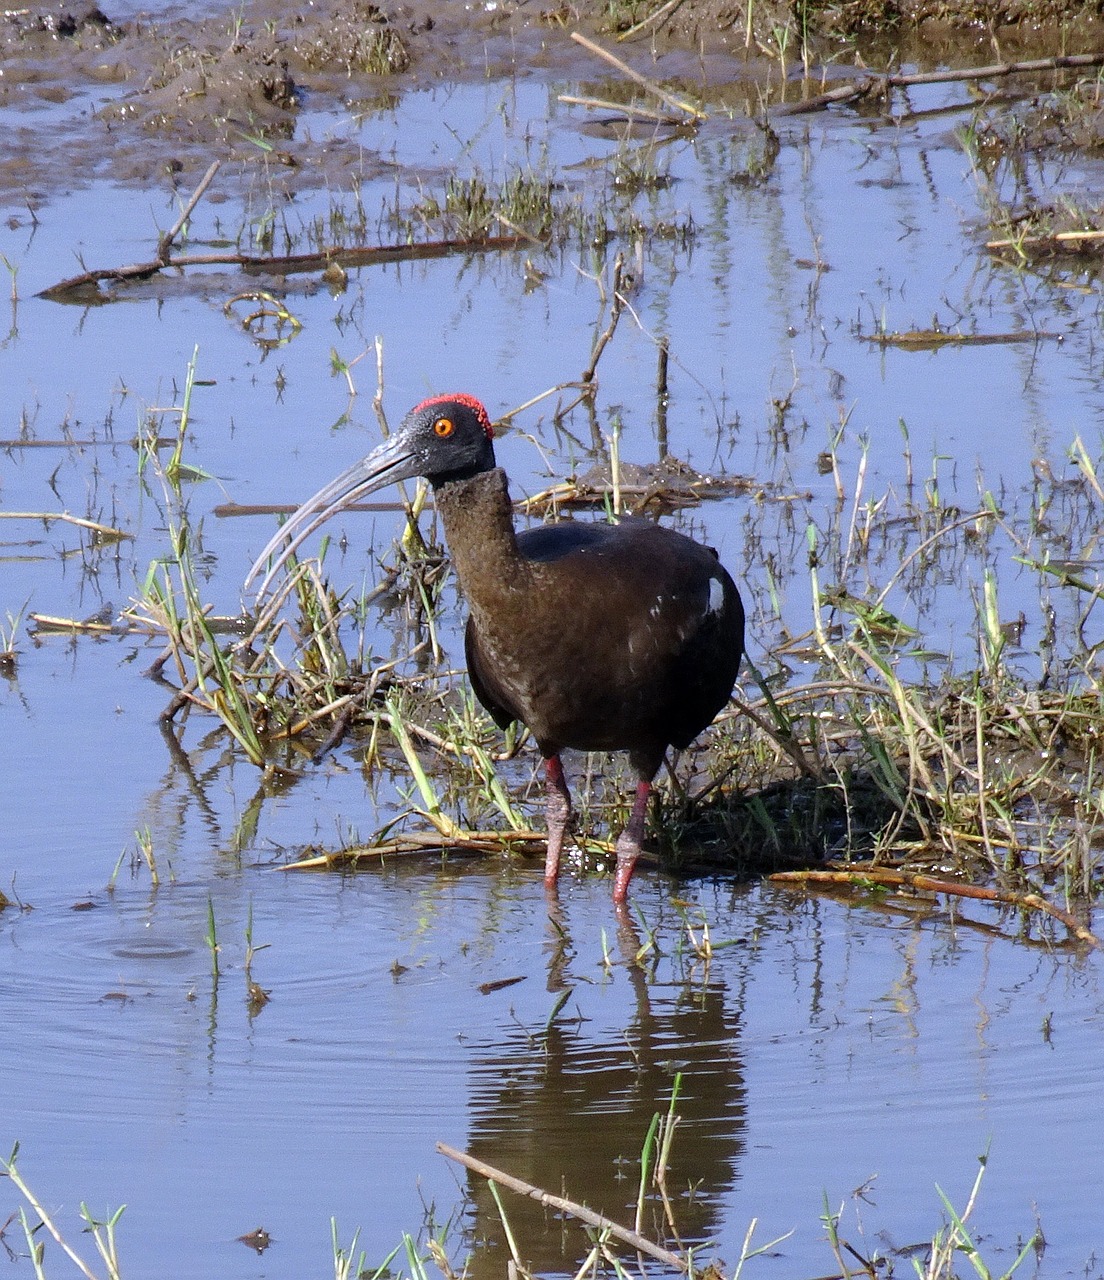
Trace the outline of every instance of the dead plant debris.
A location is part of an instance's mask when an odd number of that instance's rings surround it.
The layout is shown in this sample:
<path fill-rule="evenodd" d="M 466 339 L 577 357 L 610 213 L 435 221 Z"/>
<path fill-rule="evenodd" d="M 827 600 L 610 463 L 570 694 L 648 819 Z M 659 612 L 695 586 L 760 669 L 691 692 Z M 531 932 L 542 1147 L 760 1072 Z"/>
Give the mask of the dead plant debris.
<path fill-rule="evenodd" d="M 1104 945 L 1101 940 L 1089 930 L 1070 912 L 1056 906 L 1037 894 L 1020 894 L 980 885 L 966 884 L 922 874 L 869 865 L 834 866 L 829 869 L 777 872 L 770 876 L 771 882 L 815 887 L 822 884 L 840 885 L 861 889 L 877 886 L 909 889 L 923 893 L 991 902 L 1025 911 L 1039 911 L 1061 922 L 1076 939 L 1098 949 Z"/>

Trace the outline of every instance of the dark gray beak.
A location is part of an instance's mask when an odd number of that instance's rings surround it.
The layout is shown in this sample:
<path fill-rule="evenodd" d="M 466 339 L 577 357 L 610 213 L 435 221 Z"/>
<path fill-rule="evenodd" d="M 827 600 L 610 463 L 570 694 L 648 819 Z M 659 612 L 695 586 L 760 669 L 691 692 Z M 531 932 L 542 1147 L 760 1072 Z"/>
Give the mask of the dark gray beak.
<path fill-rule="evenodd" d="M 369 494 L 385 486 L 418 476 L 421 470 L 421 461 L 402 429 L 325 486 L 296 510 L 264 547 L 251 568 L 244 584 L 246 589 L 263 571 L 264 575 L 257 591 L 257 600 L 263 600 L 274 579 L 292 555 L 309 536 L 332 516 Z M 267 568 L 270 557 L 275 557 Z"/>

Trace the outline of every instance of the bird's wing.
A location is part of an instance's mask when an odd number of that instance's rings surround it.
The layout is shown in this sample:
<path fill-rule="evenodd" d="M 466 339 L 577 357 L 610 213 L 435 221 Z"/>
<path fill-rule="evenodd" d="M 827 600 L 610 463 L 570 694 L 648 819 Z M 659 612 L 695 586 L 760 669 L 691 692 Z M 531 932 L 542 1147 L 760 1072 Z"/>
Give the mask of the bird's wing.
<path fill-rule="evenodd" d="M 500 728 L 505 729 L 520 717 L 518 712 L 511 708 L 507 692 L 495 680 L 492 666 L 485 659 L 481 651 L 478 634 L 473 619 L 469 617 L 466 625 L 464 642 L 466 663 L 470 680 L 477 699 Z"/>

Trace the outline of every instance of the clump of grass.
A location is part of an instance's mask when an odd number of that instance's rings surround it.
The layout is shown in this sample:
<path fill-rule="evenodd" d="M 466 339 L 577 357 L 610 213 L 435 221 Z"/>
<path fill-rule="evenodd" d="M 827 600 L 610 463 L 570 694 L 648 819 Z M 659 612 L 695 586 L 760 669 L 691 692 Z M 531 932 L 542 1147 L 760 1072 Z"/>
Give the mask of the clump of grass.
<path fill-rule="evenodd" d="M 1047 263 L 1092 278 L 1099 274 L 1100 249 L 1104 239 L 1104 206 L 1087 205 L 1071 197 L 1062 197 L 1051 203 L 1032 203 L 1020 209 L 998 202 L 991 212 L 990 239 L 986 246 L 993 255 L 1019 265 Z"/>
<path fill-rule="evenodd" d="M 160 874 L 155 851 L 152 832 L 148 825 L 138 829 L 135 833 L 135 843 L 136 855 L 140 857 L 149 870 L 151 883 L 156 888 L 160 883 Z"/>
<path fill-rule="evenodd" d="M 995 255 L 1018 265 L 1047 261 L 1095 277 L 1104 230 L 1104 209 L 1078 195 L 1060 191 L 1062 157 L 1091 155 L 1104 149 L 1104 81 L 1096 76 L 1076 80 L 1072 85 L 979 110 L 970 123 L 959 130 L 959 139 L 971 162 L 988 215 L 990 237 L 987 247 Z M 1041 200 L 1038 195 L 1040 167 L 1047 163 L 1045 185 L 1049 192 L 1059 191 L 1052 199 Z"/>
<path fill-rule="evenodd" d="M 689 130 L 656 125 L 657 135 L 637 145 L 628 126 L 620 144 L 603 165 L 573 175 L 570 185 L 543 164 L 509 165 L 501 179 L 478 170 L 448 177 L 440 187 L 425 187 L 411 203 L 400 191 L 376 213 L 369 215 L 359 183 L 346 194 L 333 195 L 326 210 L 296 227 L 286 207 L 268 193 L 246 224 L 230 235 L 219 234 L 242 252 L 278 252 L 290 255 L 309 247 L 317 252 L 388 245 L 416 256 L 421 246 L 447 240 L 477 243 L 494 237 L 515 235 L 533 240 L 533 251 L 551 251 L 571 246 L 588 253 L 615 240 L 638 247 L 659 239 L 689 246 L 697 230 L 692 218 L 665 195 L 674 185 L 667 167 L 660 163 L 663 148 L 676 144 L 688 145 Z M 759 182 L 769 173 L 778 150 L 777 138 L 765 127 L 731 150 L 737 166 L 736 152 L 744 152 L 745 171 L 732 173 L 733 181 Z M 632 114 L 632 105 L 626 106 L 626 125 Z"/>
<path fill-rule="evenodd" d="M 475 239 L 515 229 L 537 238 L 547 237 L 556 219 L 564 213 L 555 203 L 553 182 L 548 178 L 520 168 L 513 171 L 499 184 L 493 184 L 479 172 L 468 177 L 450 176 L 441 197 L 424 196 L 413 211 L 413 217 L 426 225 L 432 225 L 450 238 Z"/>
<path fill-rule="evenodd" d="M 288 769 L 307 756 L 329 752 L 350 732 L 366 735 L 365 767 L 396 766 L 415 780 L 409 812 L 448 839 L 465 839 L 472 824 L 462 828 L 451 816 L 466 793 L 469 815 L 478 819 L 492 812 L 512 831 L 521 831 L 522 821 L 494 767 L 491 745 L 498 731 L 469 698 L 456 700 L 443 674 L 399 675 L 397 660 L 376 661 L 363 635 L 371 598 L 339 600 L 324 581 L 319 561 L 295 562 L 286 581 L 255 619 L 217 619 L 203 601 L 197 569 L 197 535 L 189 520 L 184 483 L 204 478 L 183 460 L 196 368 L 195 356 L 188 368 L 172 453 L 163 462 L 153 442 L 140 450 L 140 466 L 161 480 L 171 551 L 153 564 L 133 613 L 165 635 L 168 646 L 154 667 L 163 680 L 168 669 L 175 670 L 179 684 L 163 716 L 167 721 L 192 708 L 216 716 L 252 764 L 268 769 L 283 755 Z M 408 660 L 441 659 L 434 625 L 447 564 L 441 550 L 415 531 L 396 546 L 397 564 L 381 571 L 382 583 L 373 595 L 389 594 L 406 620 Z M 429 745 L 452 767 L 429 774 L 422 766 L 418 751 Z M 289 601 L 296 605 L 296 621 L 282 616 Z M 152 440 L 166 440 L 154 423 Z M 217 946 L 212 942 L 212 964 L 217 968 Z"/>
<path fill-rule="evenodd" d="M 999 901 L 1093 898 L 1104 888 L 1104 819 L 1097 792 L 1104 695 L 1093 648 L 1065 656 L 1060 670 L 1053 660 L 1055 637 L 1044 650 L 1052 667 L 1041 682 L 1024 677 L 1017 645 L 1028 620 L 1003 618 L 996 574 L 988 565 L 995 538 L 1015 526 L 1018 560 L 1038 573 L 1043 624 L 1053 633 L 1052 579 L 1084 597 L 1086 618 L 1103 593 L 1089 578 L 1056 566 L 1084 561 L 1076 547 L 1095 545 L 1095 508 L 1102 496 L 1098 467 L 1079 440 L 1070 451 L 1084 477 L 1080 485 L 1038 483 L 1026 529 L 984 492 L 975 512 L 946 508 L 940 495 L 937 464 L 917 497 L 896 510 L 885 496 L 872 505 L 861 502 L 861 470 L 850 513 L 824 531 L 811 524 L 807 531 L 811 628 L 767 657 L 780 675 L 758 680 L 762 697 L 746 703 L 715 733 L 710 766 L 697 796 L 669 803 L 665 831 L 676 863 L 734 864 L 751 870 L 833 858 L 841 868 L 857 860 L 996 886 Z M 985 564 L 974 592 L 973 666 L 924 649 L 922 631 L 888 609 L 904 585 L 945 573 L 944 558 L 958 561 L 968 553 Z M 875 545 L 891 527 L 910 527 L 913 547 L 880 584 L 873 578 Z M 798 656 L 815 668 L 805 683 L 785 679 L 783 665 Z M 739 799 L 721 783 L 737 778 L 746 793 Z"/>
<path fill-rule="evenodd" d="M 658 9 L 658 5 L 650 6 L 637 0 L 607 0 L 604 26 L 610 31 L 616 33 L 625 31 L 636 25 L 652 6 Z"/>
<path fill-rule="evenodd" d="M 409 68 L 410 57 L 406 44 L 384 11 L 372 0 L 348 0 L 335 8 L 328 22 L 305 25 L 302 32 L 292 36 L 292 46 L 298 56 L 311 71 L 331 71 L 335 69 L 348 76 L 360 73 L 381 76 L 398 74 Z"/>
<path fill-rule="evenodd" d="M 151 466 L 161 480 L 168 513 L 171 552 L 150 568 L 136 613 L 165 633 L 170 645 L 160 664 L 174 659 L 183 684 L 177 697 L 180 705 L 191 702 L 215 713 L 255 765 L 264 763 L 265 753 L 229 647 L 218 642 L 214 623 L 202 600 L 196 566 L 194 537 L 183 492 L 183 483 L 204 478 L 202 473 L 184 463 L 183 456 L 196 373 L 197 350 L 189 363 L 181 405 L 176 410 L 178 428 L 173 451 L 166 465 L 160 463 L 156 442 L 161 435 L 154 425 L 153 443 L 139 451 L 139 467 Z"/>
<path fill-rule="evenodd" d="M 1099 77 L 1080 78 L 1068 87 L 1026 97 L 984 110 L 970 127 L 969 135 L 975 153 L 987 162 L 1004 159 L 1022 162 L 1032 153 L 1059 154 L 1090 154 L 1104 150 L 1104 85 Z"/>
<path fill-rule="evenodd" d="M 39 1221 L 34 1224 L 23 1206 L 18 1211 L 18 1217 L 38 1279 L 45 1280 L 45 1242 L 37 1233 L 43 1228 L 87 1280 L 100 1280 L 91 1265 L 71 1246 L 21 1174 L 17 1166 L 20 1144 L 16 1142 L 7 1160 L 0 1159 L 0 1175 L 10 1180 Z M 97 1219 L 82 1201 L 79 1214 L 86 1225 L 81 1229 L 90 1232 L 109 1280 L 122 1280 L 116 1237 L 116 1228 L 126 1206 L 121 1206 L 105 1219 Z"/>
<path fill-rule="evenodd" d="M 958 1211 L 939 1185 L 935 1188 L 945 1215 L 944 1223 L 934 1232 L 925 1256 L 914 1248 L 908 1250 L 917 1280 L 956 1280 L 960 1273 L 960 1256 L 966 1259 L 979 1280 L 1009 1280 L 1029 1257 L 1045 1244 L 1041 1232 L 1037 1229 L 1021 1244 L 1011 1265 L 996 1270 L 986 1259 L 967 1225 L 978 1205 L 982 1183 L 988 1164 L 988 1152 L 978 1157 L 979 1168 L 964 1208 Z M 826 1238 L 843 1276 L 864 1274 L 872 1276 L 892 1271 L 895 1250 L 887 1254 L 877 1247 L 872 1250 L 864 1241 L 861 1225 L 859 1235 L 849 1238 L 840 1233 L 845 1210 L 831 1210 L 826 1197 L 822 1216 Z"/>
<path fill-rule="evenodd" d="M 793 1232 L 763 1243 L 754 1242 L 759 1219 L 751 1218 L 737 1258 L 731 1268 L 716 1259 L 702 1260 L 703 1245 L 687 1239 L 678 1219 L 681 1200 L 669 1186 L 676 1137 L 680 1121 L 679 1108 L 682 1074 L 676 1075 L 666 1107 L 654 1114 L 640 1151 L 635 1221 L 630 1227 L 604 1217 L 569 1197 L 570 1171 L 565 1177 L 565 1189 L 552 1191 L 530 1184 L 467 1153 L 439 1144 L 438 1151 L 467 1168 L 479 1180 L 485 1180 L 505 1245 L 520 1277 L 530 1277 L 523 1260 L 528 1249 L 510 1219 L 506 1190 L 539 1202 L 567 1223 L 574 1220 L 588 1229 L 563 1255 L 577 1277 L 596 1277 L 609 1267 L 614 1275 L 625 1275 L 623 1252 L 646 1256 L 667 1271 L 686 1275 L 691 1280 L 739 1280 L 751 1258 L 774 1254 Z M 869 1247 L 861 1217 L 854 1234 L 844 1227 L 845 1209 L 831 1210 L 826 1197 L 821 1218 L 827 1242 L 842 1276 L 892 1274 L 895 1261 L 910 1260 L 920 1280 L 954 1280 L 964 1256 L 980 1280 L 1008 1280 L 1044 1242 L 1038 1229 L 1023 1243 L 1019 1241 L 1013 1264 L 998 1271 L 989 1264 L 968 1225 L 978 1204 L 989 1155 L 979 1156 L 979 1169 L 965 1205 L 961 1210 L 936 1186 L 945 1219 L 933 1233 L 926 1251 L 913 1245 L 901 1250 L 884 1247 L 885 1231 L 877 1232 L 878 1246 Z M 457 1274 L 448 1260 L 445 1240 L 438 1235 L 415 1255 L 408 1252 L 413 1238 L 404 1235 L 411 1280 L 428 1280 L 424 1265 L 431 1258 L 449 1280 Z M 478 1222 L 479 1236 L 475 1249 L 493 1248 L 489 1217 Z M 561 1240 L 566 1247 L 573 1237 L 565 1231 Z"/>
<path fill-rule="evenodd" d="M 315 251 L 327 251 L 333 248 L 366 244 L 374 231 L 372 227 L 358 186 L 346 199 L 332 198 L 325 213 L 317 215 L 305 228 L 306 238 Z"/>
<path fill-rule="evenodd" d="M 619 193 L 631 197 L 644 193 L 653 193 L 667 188 L 673 183 L 670 175 L 660 167 L 653 149 L 646 148 L 634 153 L 620 151 L 612 163 L 612 177 L 614 189 Z"/>
<path fill-rule="evenodd" d="M 219 617 L 203 602 L 197 566 L 197 534 L 190 521 L 183 483 L 205 477 L 182 461 L 196 372 L 194 356 L 188 368 L 173 451 L 164 463 L 153 445 L 140 451 L 140 466 L 151 469 L 161 482 L 170 537 L 170 551 L 152 565 L 132 614 L 165 635 L 168 646 L 153 668 L 162 679 L 170 663 L 178 678 L 178 688 L 163 717 L 168 722 L 184 709 L 195 708 L 217 716 L 253 765 L 267 768 L 276 748 L 314 735 L 321 744 L 337 728 L 335 742 L 357 716 L 369 715 L 373 704 L 393 681 L 393 663 L 375 663 L 362 640 L 349 648 L 345 626 L 357 611 L 363 616 L 364 603 L 340 602 L 323 580 L 316 562 L 299 563 L 279 593 L 257 619 Z M 415 615 L 432 615 L 443 562 L 439 556 L 410 551 L 389 586 L 405 573 L 407 594 L 417 600 Z M 298 623 L 289 622 L 279 613 L 290 598 L 298 605 Z M 153 440 L 164 439 L 153 423 Z M 284 656 L 285 641 L 291 640 L 291 653 Z"/>
<path fill-rule="evenodd" d="M 10 611 L 6 612 L 6 624 L 0 624 L 0 674 L 8 678 L 14 678 L 16 672 L 18 648 L 17 639 L 27 607 L 29 602 L 24 602 L 23 606 L 13 615 Z"/>
<path fill-rule="evenodd" d="M 480 172 L 448 178 L 442 192 L 425 192 L 409 212 L 396 206 L 389 213 L 390 222 L 407 238 L 477 239 L 514 232 L 530 237 L 550 248 L 573 245 L 586 252 L 615 240 L 640 246 L 656 238 L 691 240 L 695 227 L 688 215 L 659 207 L 658 196 L 673 184 L 657 158 L 662 140 L 635 146 L 624 141 L 600 170 L 570 190 L 552 175 L 526 167 L 512 168 L 500 182 Z M 637 207 L 638 199 L 650 198 L 652 204 L 643 211 Z M 672 131 L 665 141 L 672 141 L 680 135 Z"/>

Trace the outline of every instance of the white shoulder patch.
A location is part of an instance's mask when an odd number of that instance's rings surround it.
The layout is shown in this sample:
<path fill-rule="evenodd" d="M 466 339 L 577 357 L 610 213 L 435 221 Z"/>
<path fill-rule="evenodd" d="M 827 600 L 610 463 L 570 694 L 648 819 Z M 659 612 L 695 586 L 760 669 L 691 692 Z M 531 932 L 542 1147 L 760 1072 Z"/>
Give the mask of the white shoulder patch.
<path fill-rule="evenodd" d="M 707 613 L 716 614 L 723 610 L 725 599 L 724 587 L 722 581 L 716 577 L 710 577 L 709 594 L 707 606 Z"/>

